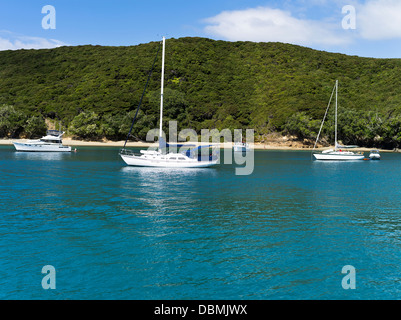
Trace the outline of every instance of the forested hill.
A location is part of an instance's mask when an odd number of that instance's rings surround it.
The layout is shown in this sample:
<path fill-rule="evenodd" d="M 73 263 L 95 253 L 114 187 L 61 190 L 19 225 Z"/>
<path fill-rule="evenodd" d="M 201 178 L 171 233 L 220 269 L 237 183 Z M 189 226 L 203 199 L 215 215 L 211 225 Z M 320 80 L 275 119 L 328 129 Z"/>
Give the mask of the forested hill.
<path fill-rule="evenodd" d="M 339 113 L 351 117 L 350 121 L 360 121 L 363 117 L 369 124 L 374 116 L 381 127 L 400 118 L 401 104 L 401 60 L 364 58 L 313 50 L 305 47 L 279 43 L 229 42 L 198 38 L 181 38 L 166 40 L 165 121 L 178 120 L 180 128 L 207 129 L 240 128 L 254 128 L 258 138 L 272 131 L 286 132 L 297 135 L 301 138 L 312 138 L 323 116 L 336 79 L 339 79 Z M 146 83 L 148 73 L 160 42 L 124 47 L 80 46 L 41 50 L 0 51 L 0 135 L 31 135 L 35 130 L 26 130 L 27 123 L 38 123 L 44 118 L 58 119 L 70 133 L 82 138 L 97 138 L 124 139 Z M 148 129 L 158 127 L 161 53 L 149 84 L 133 135 L 143 139 Z M 345 140 L 368 139 L 384 140 L 382 132 L 360 133 L 355 139 L 357 128 L 342 128 Z M 21 119 L 19 126 L 10 124 L 8 130 L 3 123 L 7 117 Z M 394 142 L 398 139 L 394 134 L 398 130 L 393 126 L 393 137 L 386 137 Z"/>

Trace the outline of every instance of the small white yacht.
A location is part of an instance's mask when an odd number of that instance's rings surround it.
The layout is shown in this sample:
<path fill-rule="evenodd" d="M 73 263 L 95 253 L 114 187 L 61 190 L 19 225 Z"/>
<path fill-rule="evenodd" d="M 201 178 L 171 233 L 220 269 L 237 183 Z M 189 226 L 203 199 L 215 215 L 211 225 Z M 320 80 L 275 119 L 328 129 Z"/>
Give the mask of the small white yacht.
<path fill-rule="evenodd" d="M 188 150 L 185 154 L 184 152 L 178 153 L 162 153 L 162 149 L 156 150 L 140 150 L 140 155 L 128 150 L 123 149 L 120 154 L 122 158 L 127 164 L 131 166 L 154 167 L 181 168 L 204 168 L 213 166 L 218 163 L 218 157 L 215 155 L 201 155 L 200 150 L 203 147 L 199 147 Z"/>
<path fill-rule="evenodd" d="M 364 155 L 360 153 L 357 153 L 345 150 L 340 149 L 335 150 L 331 149 L 330 150 L 326 150 L 321 153 L 319 153 L 313 154 L 316 160 L 344 160 L 342 161 L 351 160 L 362 160 L 364 159 Z"/>
<path fill-rule="evenodd" d="M 334 149 L 326 150 L 320 153 L 313 153 L 314 158 L 317 160 L 335 161 L 337 160 L 341 161 L 354 160 L 364 160 L 365 156 L 361 153 L 358 153 L 347 150 L 343 150 L 342 148 L 354 148 L 357 146 L 340 146 L 337 141 L 337 120 L 338 98 L 338 81 L 337 79 L 334 88 L 332 94 L 330 98 L 329 103 L 318 134 L 313 150 L 315 150 L 319 137 L 323 127 L 324 122 L 328 112 L 334 93 L 335 91 L 335 145 Z"/>
<path fill-rule="evenodd" d="M 159 143 L 159 150 L 140 150 L 139 154 L 125 148 L 128 138 L 128 136 L 123 148 L 120 152 L 120 156 L 126 164 L 131 166 L 148 167 L 183 168 L 205 168 L 214 166 L 219 163 L 219 156 L 218 147 L 214 145 L 198 146 L 170 145 L 164 140 L 162 132 L 163 116 L 163 105 L 164 83 L 165 48 L 165 37 L 163 37 L 162 44 L 162 62 L 161 85 L 160 120 Z M 170 151 L 170 147 L 174 149 L 174 151 Z M 180 152 L 177 152 L 177 148 L 180 148 Z M 187 149 L 184 152 L 181 148 Z"/>
<path fill-rule="evenodd" d="M 71 152 L 71 146 L 62 146 L 62 138 L 63 132 L 56 130 L 48 130 L 47 135 L 37 140 L 29 140 L 25 142 L 13 142 L 14 146 L 17 151 L 34 152 Z"/>
<path fill-rule="evenodd" d="M 372 160 L 380 160 L 381 158 L 381 154 L 380 156 L 379 150 L 375 149 L 373 150 L 371 150 L 369 157 Z"/>
<path fill-rule="evenodd" d="M 236 142 L 235 142 L 233 146 L 234 153 L 235 152 L 245 152 L 250 150 L 249 144 L 248 143 Z"/>
<path fill-rule="evenodd" d="M 246 152 L 250 150 L 250 146 L 249 143 L 247 143 L 243 142 L 242 133 L 241 131 L 240 140 L 241 141 L 237 141 L 233 143 L 233 151 L 236 152 Z"/>

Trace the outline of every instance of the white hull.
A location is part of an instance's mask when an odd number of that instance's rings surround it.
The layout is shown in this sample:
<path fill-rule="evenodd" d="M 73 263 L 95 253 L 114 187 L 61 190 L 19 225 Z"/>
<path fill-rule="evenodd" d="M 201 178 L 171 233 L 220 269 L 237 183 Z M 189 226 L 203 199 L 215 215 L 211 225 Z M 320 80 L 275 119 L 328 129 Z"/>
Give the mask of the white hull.
<path fill-rule="evenodd" d="M 159 147 L 159 151 L 151 150 L 140 150 L 141 154 L 135 154 L 124 149 L 120 151 L 120 155 L 124 162 L 129 166 L 146 167 L 178 168 L 204 168 L 213 166 L 219 163 L 218 157 L 214 156 L 210 160 L 209 153 L 206 157 L 207 160 L 198 159 L 197 154 L 193 155 L 190 149 L 188 155 L 179 153 L 163 153 L 167 150 L 168 144 L 164 141 L 162 128 L 163 120 L 163 103 L 164 81 L 165 50 L 165 37 L 163 37 L 162 63 L 161 82 L 160 116 Z"/>
<path fill-rule="evenodd" d="M 368 157 L 372 160 L 380 160 L 381 158 L 381 156 L 379 155 L 371 155 Z"/>
<path fill-rule="evenodd" d="M 133 155 L 126 155 L 120 154 L 122 158 L 126 164 L 131 166 L 148 167 L 154 167 L 177 168 L 204 168 L 213 166 L 218 163 L 218 159 L 211 161 L 199 161 L 195 159 L 190 159 L 185 156 L 185 160 L 167 159 L 163 159 L 160 157 L 155 157 L 153 160 L 143 155 L 139 156 Z"/>
<path fill-rule="evenodd" d="M 351 152 L 350 153 L 344 152 L 334 152 L 332 153 L 317 153 L 313 154 L 316 160 L 335 161 L 339 161 L 360 160 L 364 160 L 364 158 L 365 158 L 363 154 L 355 154 Z"/>
<path fill-rule="evenodd" d="M 234 145 L 233 148 L 234 152 L 245 152 L 249 150 L 249 147 L 246 145 L 240 144 L 242 145 Z"/>
<path fill-rule="evenodd" d="M 339 146 L 337 136 L 337 120 L 338 98 L 338 80 L 337 80 L 334 88 L 324 117 L 316 140 L 315 145 L 313 149 L 315 149 L 321 133 L 322 131 L 323 125 L 327 115 L 334 92 L 335 92 L 335 135 L 335 149 L 326 150 L 321 153 L 314 153 L 313 155 L 316 160 L 327 161 L 345 161 L 364 160 L 365 158 L 364 154 L 351 152 L 352 151 L 342 150 L 340 149 L 344 147 Z"/>
<path fill-rule="evenodd" d="M 31 143 L 25 143 L 13 142 L 14 146 L 15 147 L 17 151 L 30 152 L 71 152 L 71 147 L 69 146 L 64 146 L 60 144 L 51 144 Z"/>

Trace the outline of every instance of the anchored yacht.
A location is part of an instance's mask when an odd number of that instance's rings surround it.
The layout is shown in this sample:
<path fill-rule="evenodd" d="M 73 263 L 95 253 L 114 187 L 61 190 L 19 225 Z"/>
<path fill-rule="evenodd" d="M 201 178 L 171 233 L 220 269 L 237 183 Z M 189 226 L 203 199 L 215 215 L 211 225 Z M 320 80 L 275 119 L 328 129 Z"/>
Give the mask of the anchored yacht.
<path fill-rule="evenodd" d="M 181 145 L 170 145 L 164 140 L 162 132 L 163 116 L 163 103 L 164 81 L 165 49 L 165 37 L 163 37 L 162 44 L 162 65 L 161 88 L 160 119 L 159 142 L 158 150 L 140 150 L 140 153 L 135 153 L 134 151 L 125 149 L 126 144 L 130 133 L 129 133 L 123 149 L 120 151 L 120 155 L 126 164 L 131 166 L 152 167 L 183 168 L 201 168 L 212 167 L 219 163 L 219 152 L 216 145 L 197 146 Z M 179 148 L 180 152 L 176 152 L 177 148 Z M 170 148 L 176 151 L 171 152 Z M 131 128 L 131 130 L 134 123 L 133 121 Z"/>
<path fill-rule="evenodd" d="M 39 139 L 35 140 L 29 140 L 25 142 L 13 142 L 14 145 L 17 151 L 34 152 L 71 152 L 71 146 L 62 146 L 62 138 L 63 132 L 56 130 L 48 130 L 46 135 Z"/>

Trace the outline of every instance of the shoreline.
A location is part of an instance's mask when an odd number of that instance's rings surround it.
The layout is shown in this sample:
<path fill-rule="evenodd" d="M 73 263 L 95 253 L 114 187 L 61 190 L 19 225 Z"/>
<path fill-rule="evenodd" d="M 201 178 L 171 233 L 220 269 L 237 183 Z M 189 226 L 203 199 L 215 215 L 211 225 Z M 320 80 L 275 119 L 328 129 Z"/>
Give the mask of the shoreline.
<path fill-rule="evenodd" d="M 126 141 L 91 141 L 75 140 L 68 138 L 63 138 L 63 145 L 67 146 L 78 147 L 123 147 L 125 142 Z M 298 142 L 296 146 L 290 145 L 284 145 L 276 142 L 270 143 L 257 143 L 251 144 L 251 148 L 255 150 L 268 150 L 307 151 L 312 151 L 312 147 L 308 145 L 304 145 Z M 127 142 L 126 147 L 139 147 L 147 148 L 153 146 L 157 146 L 157 143 L 131 142 Z M 13 146 L 13 141 L 18 142 L 26 142 L 28 139 L 0 139 L 0 146 Z M 365 148 L 362 147 L 351 149 L 358 152 L 370 152 L 373 148 Z M 220 146 L 224 149 L 232 149 L 232 143 L 221 143 Z M 334 147 L 320 147 L 315 149 L 316 151 L 320 151 L 329 149 Z M 381 152 L 396 152 L 398 151 L 391 150 L 377 149 Z M 197 144 L 202 145 L 202 142 Z M 187 144 L 191 144 L 190 142 Z"/>

